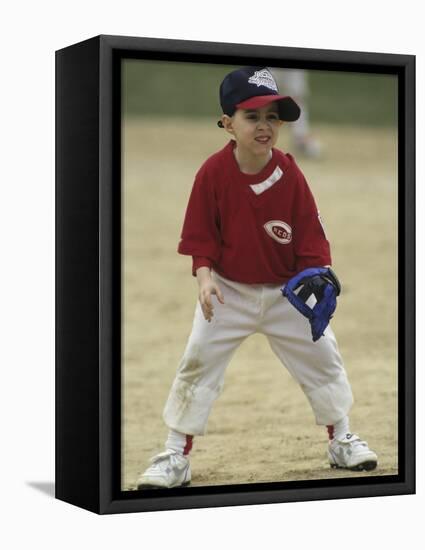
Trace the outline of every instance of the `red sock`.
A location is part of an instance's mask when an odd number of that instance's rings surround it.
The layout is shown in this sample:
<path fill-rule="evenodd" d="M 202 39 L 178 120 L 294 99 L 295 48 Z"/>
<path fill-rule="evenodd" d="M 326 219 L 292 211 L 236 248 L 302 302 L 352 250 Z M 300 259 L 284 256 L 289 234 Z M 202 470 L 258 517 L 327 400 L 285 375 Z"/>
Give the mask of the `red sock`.
<path fill-rule="evenodd" d="M 347 415 L 333 425 L 326 425 L 327 429 L 329 438 L 331 440 L 334 438 L 343 439 L 347 433 L 350 433 L 349 419 Z"/>
<path fill-rule="evenodd" d="M 172 429 L 169 432 L 167 440 L 165 444 L 166 449 L 171 449 L 175 451 L 180 454 L 187 455 L 189 454 L 192 448 L 193 440 L 193 435 L 187 435 L 176 431 Z"/>
<path fill-rule="evenodd" d="M 186 435 L 186 444 L 183 451 L 183 455 L 188 455 L 190 452 L 192 448 L 193 440 L 193 436 L 191 435 Z"/>

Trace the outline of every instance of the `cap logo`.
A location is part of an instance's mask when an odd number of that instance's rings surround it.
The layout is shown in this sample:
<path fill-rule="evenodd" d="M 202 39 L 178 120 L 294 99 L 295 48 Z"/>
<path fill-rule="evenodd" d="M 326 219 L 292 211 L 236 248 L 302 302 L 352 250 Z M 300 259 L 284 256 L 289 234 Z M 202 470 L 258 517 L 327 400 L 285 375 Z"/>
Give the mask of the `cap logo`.
<path fill-rule="evenodd" d="M 277 86 L 271 73 L 267 69 L 263 69 L 255 72 L 248 80 L 248 83 L 257 85 L 257 87 L 264 86 L 274 91 L 278 92 Z"/>

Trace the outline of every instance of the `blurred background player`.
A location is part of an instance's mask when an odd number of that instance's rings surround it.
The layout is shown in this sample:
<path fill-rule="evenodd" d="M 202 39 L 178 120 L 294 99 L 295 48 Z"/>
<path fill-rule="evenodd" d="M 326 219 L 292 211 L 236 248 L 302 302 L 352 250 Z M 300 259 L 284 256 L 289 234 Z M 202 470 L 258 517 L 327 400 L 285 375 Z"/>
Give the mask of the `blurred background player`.
<path fill-rule="evenodd" d="M 299 155 L 312 159 L 319 159 L 322 155 L 322 147 L 320 142 L 311 132 L 308 102 L 310 92 L 308 78 L 308 71 L 300 69 L 287 69 L 268 67 L 273 75 L 280 92 L 284 95 L 288 95 L 292 97 L 300 107 L 301 111 L 301 115 L 297 121 L 290 125 L 290 129 L 294 152 Z"/>

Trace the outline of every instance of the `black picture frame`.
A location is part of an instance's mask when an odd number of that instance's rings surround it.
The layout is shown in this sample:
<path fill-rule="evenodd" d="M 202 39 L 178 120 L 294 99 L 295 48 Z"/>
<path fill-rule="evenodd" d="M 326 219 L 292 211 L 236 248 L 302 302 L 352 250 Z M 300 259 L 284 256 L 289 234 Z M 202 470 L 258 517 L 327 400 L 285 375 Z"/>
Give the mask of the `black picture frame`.
<path fill-rule="evenodd" d="M 406 55 L 187 41 L 101 35 L 56 52 L 56 498 L 100 514 L 330 499 L 409 494 L 415 493 L 415 209 L 415 56 Z M 205 487 L 159 491 L 122 491 L 119 479 L 121 434 L 120 429 L 121 396 L 120 392 L 121 256 L 120 64 L 123 58 L 221 63 L 237 65 L 269 65 L 315 69 L 366 72 L 398 75 L 398 183 L 399 347 L 398 351 L 399 425 L 398 441 L 399 473 L 393 476 Z M 366 270 L 364 284 L 368 284 Z"/>

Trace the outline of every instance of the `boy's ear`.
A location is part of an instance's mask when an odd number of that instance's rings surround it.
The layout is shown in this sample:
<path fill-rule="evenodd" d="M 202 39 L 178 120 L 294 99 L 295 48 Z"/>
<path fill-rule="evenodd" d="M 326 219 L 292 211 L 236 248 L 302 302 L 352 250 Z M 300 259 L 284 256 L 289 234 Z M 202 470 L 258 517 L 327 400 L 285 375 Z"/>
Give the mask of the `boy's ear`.
<path fill-rule="evenodd" d="M 230 116 L 223 114 L 221 117 L 221 121 L 225 130 L 233 134 L 233 130 L 232 119 Z"/>

